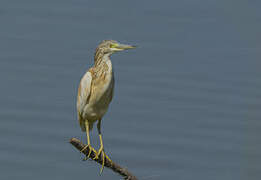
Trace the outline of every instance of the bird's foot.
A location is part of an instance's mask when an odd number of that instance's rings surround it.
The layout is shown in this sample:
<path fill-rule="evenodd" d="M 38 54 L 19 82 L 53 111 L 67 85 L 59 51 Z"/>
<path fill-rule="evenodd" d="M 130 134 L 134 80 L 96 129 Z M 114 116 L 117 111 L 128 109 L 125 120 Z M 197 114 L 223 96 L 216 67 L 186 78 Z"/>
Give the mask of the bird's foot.
<path fill-rule="evenodd" d="M 100 172 L 100 174 L 102 174 L 104 167 L 105 161 L 105 157 L 107 161 L 108 160 L 112 165 L 112 161 L 106 154 L 103 147 L 100 147 L 100 148 L 94 159 L 94 160 L 98 160 L 101 154 L 102 162 L 102 166 Z"/>
<path fill-rule="evenodd" d="M 88 155 L 85 155 L 87 156 L 83 159 L 84 161 L 90 158 L 91 153 L 94 152 L 96 154 L 97 154 L 96 150 L 89 144 L 85 146 L 80 152 L 82 153 L 86 150 L 88 149 L 89 150 Z"/>

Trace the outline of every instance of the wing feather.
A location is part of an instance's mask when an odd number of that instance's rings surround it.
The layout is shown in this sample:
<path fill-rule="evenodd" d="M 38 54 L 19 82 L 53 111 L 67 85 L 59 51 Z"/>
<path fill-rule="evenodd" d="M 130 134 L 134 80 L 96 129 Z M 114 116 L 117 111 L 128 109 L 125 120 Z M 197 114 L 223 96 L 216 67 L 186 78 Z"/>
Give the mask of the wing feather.
<path fill-rule="evenodd" d="M 89 71 L 88 70 L 82 78 L 79 85 L 78 89 L 77 104 L 78 120 L 80 124 L 82 130 L 85 131 L 85 126 L 83 116 L 85 106 L 87 105 L 90 97 L 91 92 L 92 76 L 91 72 Z"/>

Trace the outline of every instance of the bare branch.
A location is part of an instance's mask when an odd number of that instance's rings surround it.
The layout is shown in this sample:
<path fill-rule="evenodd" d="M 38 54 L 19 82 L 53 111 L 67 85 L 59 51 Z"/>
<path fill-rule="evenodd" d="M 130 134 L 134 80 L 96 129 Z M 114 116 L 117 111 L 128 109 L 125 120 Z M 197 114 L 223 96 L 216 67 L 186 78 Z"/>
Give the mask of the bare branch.
<path fill-rule="evenodd" d="M 123 168 L 119 165 L 114 162 L 112 162 L 108 161 L 105 157 L 105 161 L 104 166 L 108 168 L 122 176 L 125 180 L 138 180 L 135 176 L 130 173 L 126 168 Z M 76 138 L 72 138 L 70 141 L 70 142 L 74 147 L 80 151 L 86 146 L 86 145 L 81 142 L 77 139 Z M 99 159 L 94 159 L 96 155 L 96 153 L 92 151 L 90 155 L 90 159 L 91 159 L 96 162 L 100 164 L 102 164 L 102 159 L 100 155 Z M 81 153 L 85 153 L 83 154 L 87 155 L 89 154 L 89 148 L 85 148 L 87 149 Z"/>

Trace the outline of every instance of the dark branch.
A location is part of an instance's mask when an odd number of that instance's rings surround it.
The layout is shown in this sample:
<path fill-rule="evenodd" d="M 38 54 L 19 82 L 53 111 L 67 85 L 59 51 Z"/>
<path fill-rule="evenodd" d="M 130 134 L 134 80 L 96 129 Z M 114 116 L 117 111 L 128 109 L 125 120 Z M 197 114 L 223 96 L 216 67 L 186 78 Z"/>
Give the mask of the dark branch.
<path fill-rule="evenodd" d="M 104 166 L 111 169 L 112 170 L 117 173 L 121 175 L 126 180 L 138 180 L 135 176 L 130 173 L 126 168 L 123 168 L 119 165 L 114 162 L 112 162 L 108 161 L 105 157 L 105 161 Z M 70 142 L 74 147 L 80 151 L 86 146 L 86 145 L 81 142 L 77 139 L 76 138 L 72 138 L 70 141 Z M 96 155 L 96 153 L 92 151 L 90 155 L 90 159 L 91 159 L 96 162 L 100 164 L 102 164 L 102 159 L 100 155 L 99 159 L 94 159 Z M 86 148 L 86 150 L 82 152 L 83 154 L 88 155 L 89 153 L 89 148 Z"/>

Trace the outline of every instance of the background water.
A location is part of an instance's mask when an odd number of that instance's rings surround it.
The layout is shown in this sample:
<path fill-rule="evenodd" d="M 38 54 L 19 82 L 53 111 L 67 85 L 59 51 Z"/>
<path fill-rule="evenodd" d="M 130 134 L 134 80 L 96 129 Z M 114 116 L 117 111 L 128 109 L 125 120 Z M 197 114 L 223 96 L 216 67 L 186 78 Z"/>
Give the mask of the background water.
<path fill-rule="evenodd" d="M 84 157 L 67 142 L 73 136 L 86 141 L 85 134 L 81 132 L 76 117 L 76 92 L 80 78 L 92 64 L 94 51 L 98 43 L 104 39 L 114 39 L 124 43 L 139 45 L 138 49 L 113 55 L 112 59 L 116 77 L 115 97 L 102 123 L 106 152 L 113 160 L 126 167 L 143 180 L 175 179 L 182 180 L 198 179 L 203 180 L 261 180 L 261 145 L 260 141 L 261 131 L 261 60 L 261 20 L 260 1 L 190 0 L 167 1 L 145 0 L 120 1 L 56 0 L 37 1 L 33 0 L 0 0 L 0 80 L 1 84 L 0 107 L 0 179 L 24 180 L 31 179 L 45 180 L 50 179 L 63 180 L 76 179 L 121 179 L 106 168 L 102 176 L 98 175 L 100 166 L 95 163 L 80 160 Z M 96 128 L 92 135 L 92 143 L 98 149 L 98 138 Z"/>

